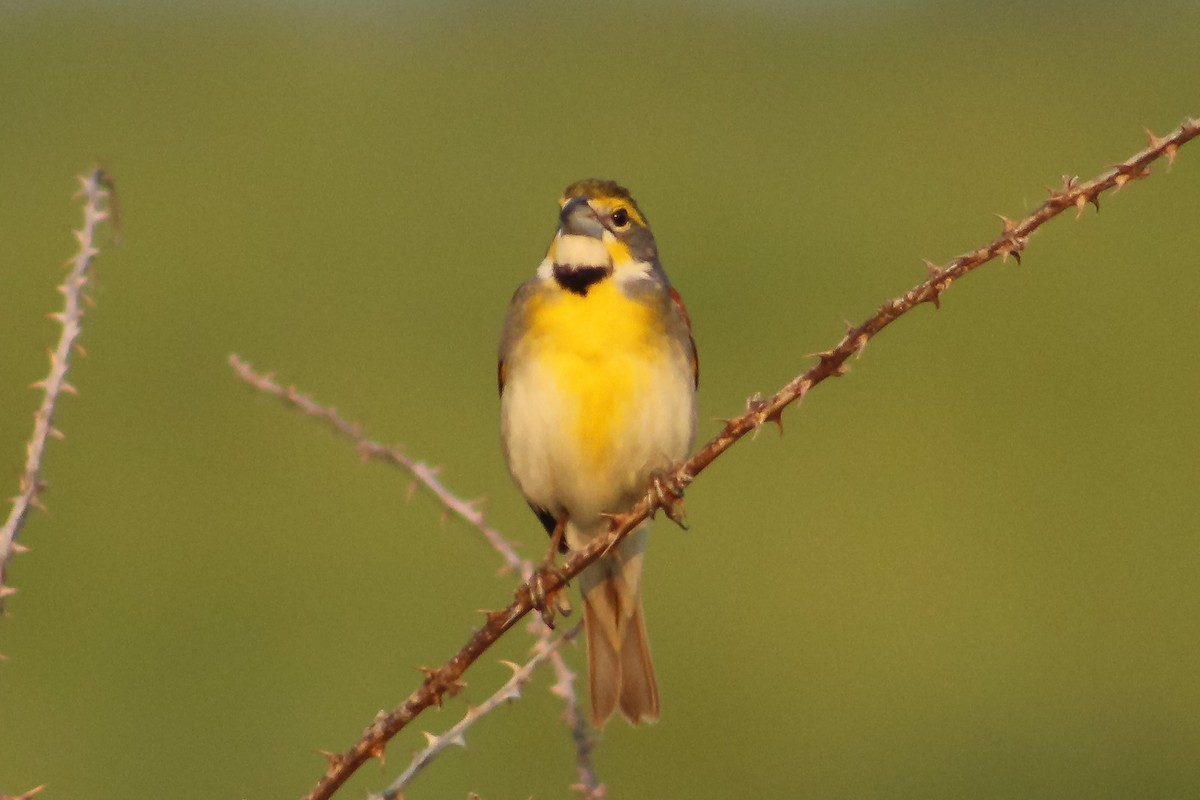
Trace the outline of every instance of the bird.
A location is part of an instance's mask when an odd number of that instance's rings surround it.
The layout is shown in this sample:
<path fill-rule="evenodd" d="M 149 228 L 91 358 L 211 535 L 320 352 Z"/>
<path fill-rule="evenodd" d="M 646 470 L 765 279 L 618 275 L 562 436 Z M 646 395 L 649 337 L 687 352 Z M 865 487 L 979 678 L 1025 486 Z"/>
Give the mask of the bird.
<path fill-rule="evenodd" d="M 682 526 L 675 503 L 682 503 L 682 487 L 669 483 L 670 469 L 688 455 L 695 438 L 699 365 L 691 324 L 684 302 L 665 274 L 648 220 L 628 190 L 612 180 L 590 179 L 573 182 L 560 197 L 556 234 L 534 275 L 516 289 L 506 313 L 499 346 L 498 373 L 502 449 L 510 476 L 552 539 L 546 563 L 552 565 L 556 552 L 574 552 L 608 532 L 613 516 L 625 512 L 649 493 Z M 660 719 L 660 701 L 641 607 L 641 580 L 649 523 L 644 523 L 579 574 L 584 610 L 592 723 L 602 728 L 616 710 L 633 725 Z"/>

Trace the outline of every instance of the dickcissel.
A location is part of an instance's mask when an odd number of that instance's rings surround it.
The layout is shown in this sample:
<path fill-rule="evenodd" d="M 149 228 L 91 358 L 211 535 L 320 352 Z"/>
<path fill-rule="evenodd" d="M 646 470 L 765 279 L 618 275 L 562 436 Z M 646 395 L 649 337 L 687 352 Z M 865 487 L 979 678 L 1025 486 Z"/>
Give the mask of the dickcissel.
<path fill-rule="evenodd" d="M 571 184 L 561 196 L 557 232 L 535 275 L 517 289 L 508 310 L 499 349 L 502 442 L 508 470 L 552 539 L 551 552 L 580 549 L 609 530 L 610 516 L 628 510 L 691 449 L 696 424 L 697 354 L 685 306 L 664 272 L 648 222 L 629 192 L 613 181 L 591 179 Z M 632 723 L 657 720 L 661 709 L 641 611 L 640 588 L 647 529 L 644 524 L 580 574 L 587 642 L 592 720 L 599 727 L 618 709 Z"/>

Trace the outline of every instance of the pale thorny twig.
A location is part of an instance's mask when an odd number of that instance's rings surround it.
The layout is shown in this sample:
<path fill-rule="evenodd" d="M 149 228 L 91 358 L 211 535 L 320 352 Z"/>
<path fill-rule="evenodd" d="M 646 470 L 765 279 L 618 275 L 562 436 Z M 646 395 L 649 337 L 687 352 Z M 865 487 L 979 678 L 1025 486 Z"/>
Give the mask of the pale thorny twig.
<path fill-rule="evenodd" d="M 70 268 L 59 290 L 64 297 L 64 310 L 47 315 L 60 325 L 59 341 L 49 355 L 50 367 L 47 375 L 32 386 L 43 391 L 42 401 L 34 416 L 34 428 L 26 446 L 26 460 L 19 482 L 19 492 L 12 500 L 13 505 L 6 521 L 0 529 L 0 615 L 4 610 L 5 599 L 16 590 L 6 584 L 8 564 L 13 555 L 26 549 L 17 540 L 31 508 L 43 509 L 39 496 L 45 487 L 41 477 L 45 449 L 50 438 L 63 438 L 63 434 L 53 425 L 58 401 L 63 393 L 75 394 L 78 390 L 66 380 L 71 354 L 83 351 L 78 343 L 85 303 L 91 302 L 84 292 L 91 278 L 91 268 L 99 251 L 96 245 L 96 233 L 99 223 L 108 218 L 107 201 L 111 187 L 110 179 L 102 169 L 96 168 L 89 175 L 79 177 L 81 187 L 77 195 L 84 198 L 82 227 L 74 232 L 79 248 L 67 263 Z"/>
<path fill-rule="evenodd" d="M 465 732 L 479 719 L 509 701 L 517 699 L 523 686 L 529 682 L 536 668 L 558 654 L 558 649 L 563 642 L 573 639 L 581 629 L 581 624 L 577 624 L 573 629 L 559 636 L 550 635 L 548 628 L 543 627 L 548 634 L 539 638 L 534 647 L 534 655 L 524 664 L 503 662 L 513 670 L 513 675 L 493 694 L 477 706 L 470 707 L 460 721 L 439 736 L 426 732 L 427 746 L 415 755 L 411 763 L 386 790 L 372 797 L 371 800 L 394 800 L 403 796 L 403 791 L 422 769 L 428 765 L 438 754 L 452 746 L 466 747 Z"/>
<path fill-rule="evenodd" d="M 347 420 L 333 407 L 324 405 L 292 385 L 282 386 L 269 374 L 258 373 L 248 362 L 232 354 L 228 361 L 240 378 L 257 389 L 274 396 L 311 417 L 322 420 L 331 428 L 352 442 L 362 457 L 383 461 L 404 470 L 450 512 L 463 519 L 477 529 L 503 560 L 506 568 L 516 571 L 526 581 L 533 572 L 531 561 L 521 558 L 503 535 L 487 523 L 475 505 L 460 498 L 437 478 L 438 470 L 404 454 L 399 448 L 383 445 L 367 437 L 358 423 Z M 572 683 L 574 676 L 567 667 L 558 648 L 562 641 L 574 638 L 577 629 L 559 637 L 538 618 L 530 621 L 529 631 L 535 638 L 535 656 L 527 665 L 487 700 L 468 711 L 462 720 L 440 737 L 426 733 L 429 744 L 414 757 L 412 764 L 382 795 L 388 799 L 396 797 L 408 782 L 450 744 L 465 743 L 465 731 L 508 699 L 512 699 L 535 667 L 549 659 L 554 666 L 556 679 L 551 691 L 563 698 L 565 705 L 564 720 L 570 729 L 577 756 L 577 767 L 585 797 L 594 800 L 603 797 L 603 786 L 596 776 L 591 760 L 592 743 L 585 720 L 577 713 L 577 699 Z"/>
<path fill-rule="evenodd" d="M 595 771 L 591 756 L 595 741 L 585 715 L 581 714 L 574 682 L 576 675 L 569 669 L 560 652 L 552 652 L 551 663 L 557 678 L 550 690 L 564 700 L 563 721 L 571 731 L 576 754 L 576 764 L 579 781 L 571 787 L 585 800 L 603 800 L 606 795 L 606 787 L 599 779 Z"/>
<path fill-rule="evenodd" d="M 365 436 L 359 424 L 345 419 L 335 408 L 318 403 L 313 397 L 300 391 L 293 385 L 283 386 L 276 382 L 271 373 L 259 373 L 246 361 L 235 354 L 229 356 L 228 362 L 240 378 L 261 391 L 276 396 L 286 403 L 310 416 L 323 420 L 329 427 L 352 442 L 362 458 L 381 461 L 399 467 L 411 476 L 415 484 L 425 490 L 441 504 L 445 510 L 474 527 L 503 559 L 506 568 L 514 570 L 526 580 L 533 569 L 529 562 L 521 558 L 503 535 L 489 524 L 475 502 L 463 500 L 447 488 L 438 477 L 439 469 L 409 457 L 396 447 L 384 445 Z"/>

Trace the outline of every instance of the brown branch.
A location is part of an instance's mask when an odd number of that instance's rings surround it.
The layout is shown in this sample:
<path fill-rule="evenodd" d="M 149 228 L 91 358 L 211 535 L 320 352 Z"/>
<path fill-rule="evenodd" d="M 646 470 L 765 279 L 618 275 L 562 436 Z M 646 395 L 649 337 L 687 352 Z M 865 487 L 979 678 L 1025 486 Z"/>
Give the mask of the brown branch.
<path fill-rule="evenodd" d="M 71 352 L 83 349 L 78 345 L 85 302 L 91 302 L 83 292 L 91 279 L 90 269 L 99 251 L 95 245 L 95 236 L 98 224 L 109 217 L 105 201 L 111 191 L 111 181 L 102 169 L 96 168 L 88 176 L 79 176 L 81 187 L 77 195 L 84 198 L 82 228 L 73 232 L 79 245 L 76 254 L 66 262 L 70 269 L 59 290 L 64 296 L 64 310 L 48 315 L 61 326 L 58 343 L 49 354 L 50 368 L 47 376 L 32 385 L 43 390 L 42 402 L 34 415 L 34 427 L 26 448 L 26 461 L 19 482 L 19 490 L 7 519 L 0 531 L 0 616 L 4 611 L 4 600 L 17 590 L 5 583 L 9 560 L 16 553 L 28 550 L 16 541 L 31 508 L 44 509 L 39 496 L 45 487 L 41 480 L 42 461 L 49 438 L 63 438 L 63 434 L 53 425 L 55 411 L 62 392 L 74 394 L 78 391 L 66 380 Z"/>
<path fill-rule="evenodd" d="M 1150 136 L 1149 146 L 1091 180 L 1081 183 L 1075 178 L 1065 178 L 1061 188 L 1052 190 L 1045 203 L 1018 221 L 1005 220 L 1002 234 L 983 246 L 959 256 L 942 266 L 929 264 L 929 278 L 900 297 L 886 302 L 862 324 L 849 328 L 837 345 L 816 355 L 818 363 L 768 398 L 751 397 L 746 413 L 727 421 L 722 431 L 670 474 L 676 485 L 687 485 L 733 444 L 768 421 L 780 423 L 783 410 L 826 379 L 844 374 L 846 359 L 861 350 L 869 340 L 902 315 L 925 302 L 937 305 L 941 293 L 957 280 L 995 258 L 1018 257 L 1027 244 L 1029 235 L 1070 207 L 1081 211 L 1089 202 L 1098 208 L 1100 194 L 1147 175 L 1152 162 L 1164 157 L 1171 161 L 1179 147 L 1200 134 L 1200 122 L 1189 119 L 1166 137 Z M 309 800 L 328 799 L 363 763 L 382 754 L 387 742 L 424 710 L 459 690 L 463 673 L 482 654 L 533 607 L 529 581 L 520 584 L 507 608 L 487 614 L 487 621 L 445 665 L 428 673 L 424 683 L 390 713 L 380 714 L 364 732 L 361 738 L 345 753 L 331 757 L 326 772 L 305 797 Z M 614 521 L 609 533 L 572 555 L 558 575 L 543 575 L 544 591 L 553 592 L 626 536 L 656 509 L 648 496 Z"/>

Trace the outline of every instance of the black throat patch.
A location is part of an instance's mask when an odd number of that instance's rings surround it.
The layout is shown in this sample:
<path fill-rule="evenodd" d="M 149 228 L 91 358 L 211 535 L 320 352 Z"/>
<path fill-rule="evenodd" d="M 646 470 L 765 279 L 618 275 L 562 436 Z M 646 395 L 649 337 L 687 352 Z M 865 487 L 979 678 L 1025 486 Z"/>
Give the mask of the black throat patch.
<path fill-rule="evenodd" d="M 604 266 L 571 267 L 555 264 L 553 268 L 553 277 L 562 288 L 581 296 L 586 296 L 588 289 L 593 285 L 611 274 L 611 268 Z"/>

